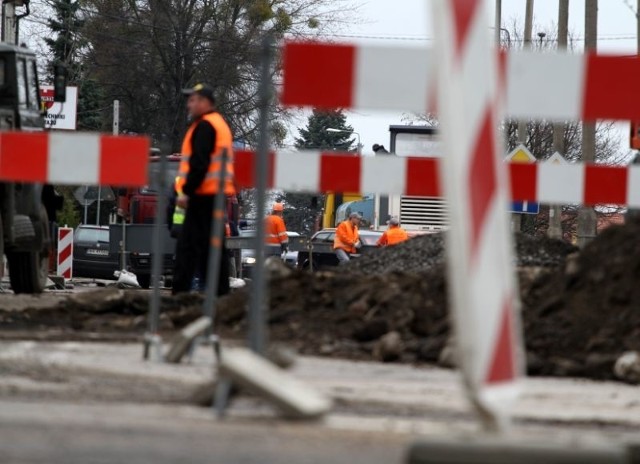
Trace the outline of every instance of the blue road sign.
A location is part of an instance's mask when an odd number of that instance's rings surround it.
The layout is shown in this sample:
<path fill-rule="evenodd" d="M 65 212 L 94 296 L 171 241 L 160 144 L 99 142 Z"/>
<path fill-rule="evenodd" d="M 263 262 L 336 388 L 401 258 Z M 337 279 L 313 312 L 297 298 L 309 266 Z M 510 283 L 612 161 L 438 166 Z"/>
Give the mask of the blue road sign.
<path fill-rule="evenodd" d="M 521 201 L 513 201 L 512 204 L 511 212 L 515 213 L 530 214 L 539 214 L 539 203 L 535 202 Z"/>

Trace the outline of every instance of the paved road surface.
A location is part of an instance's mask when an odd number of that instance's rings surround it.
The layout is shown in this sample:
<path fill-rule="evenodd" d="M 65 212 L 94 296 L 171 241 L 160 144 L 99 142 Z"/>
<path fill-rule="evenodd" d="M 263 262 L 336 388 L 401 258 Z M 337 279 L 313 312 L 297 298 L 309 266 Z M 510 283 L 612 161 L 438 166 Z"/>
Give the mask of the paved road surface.
<path fill-rule="evenodd" d="M 80 405 L 68 403 L 48 404 L 0 401 L 0 462 L 7 464 L 19 463 L 56 464 L 221 463 L 245 464 L 342 463 L 383 464 L 401 463 L 407 438 L 396 434 L 390 435 L 336 431 L 308 424 L 292 424 L 274 423 L 270 420 L 245 421 L 236 418 L 223 423 L 212 419 L 209 410 L 178 406 L 95 405 Z"/>

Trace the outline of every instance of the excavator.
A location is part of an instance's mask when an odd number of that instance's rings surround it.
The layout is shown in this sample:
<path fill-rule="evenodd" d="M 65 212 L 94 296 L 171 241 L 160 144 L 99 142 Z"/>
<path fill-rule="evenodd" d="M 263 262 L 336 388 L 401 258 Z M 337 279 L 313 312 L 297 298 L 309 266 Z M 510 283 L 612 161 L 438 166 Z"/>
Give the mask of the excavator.
<path fill-rule="evenodd" d="M 0 183 L 0 255 L 4 253 L 7 259 L 11 285 L 14 293 L 40 293 L 47 283 L 51 245 L 51 230 L 49 216 L 62 206 L 62 198 L 56 195 L 52 186 L 39 184 L 6 181 Z M 29 3 L 24 0 L 3 0 L 2 29 L 0 48 L 0 131 L 44 131 L 44 113 L 40 97 L 40 91 L 35 53 L 27 48 L 18 45 L 18 21 L 29 14 Z M 64 102 L 66 85 L 65 68 L 57 67 L 54 79 L 55 101 Z M 29 153 L 25 153 L 23 163 L 29 163 Z M 16 8 L 25 8 L 25 12 L 16 13 Z"/>

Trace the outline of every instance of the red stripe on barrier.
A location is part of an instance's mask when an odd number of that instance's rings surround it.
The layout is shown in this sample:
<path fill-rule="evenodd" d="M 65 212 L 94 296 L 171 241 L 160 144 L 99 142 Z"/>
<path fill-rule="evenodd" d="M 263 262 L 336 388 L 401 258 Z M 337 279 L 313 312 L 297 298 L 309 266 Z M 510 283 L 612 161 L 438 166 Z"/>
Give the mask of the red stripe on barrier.
<path fill-rule="evenodd" d="M 100 151 L 99 182 L 104 185 L 137 186 L 149 185 L 148 170 L 150 146 L 150 140 L 146 137 L 113 136 L 105 135 L 100 137 Z"/>
<path fill-rule="evenodd" d="M 59 241 L 61 241 L 63 239 L 73 231 L 70 229 L 64 229 L 60 228 L 59 230 L 58 228 L 59 234 Z"/>
<path fill-rule="evenodd" d="M 455 21 L 456 50 L 459 59 L 461 57 L 463 49 L 469 34 L 469 29 L 472 23 L 472 21 L 480 3 L 479 1 L 471 0 L 452 0 L 452 4 Z"/>
<path fill-rule="evenodd" d="M 537 165 L 534 163 L 509 163 L 509 169 L 511 188 L 511 199 L 514 201 L 537 201 Z"/>
<path fill-rule="evenodd" d="M 497 191 L 496 166 L 494 131 L 492 124 L 492 115 L 490 107 L 485 111 L 479 133 L 476 138 L 477 142 L 471 157 L 467 181 L 469 186 L 468 197 L 471 232 L 471 247 L 470 252 L 472 257 L 477 254 L 482 229 L 486 221 L 489 208 Z"/>
<path fill-rule="evenodd" d="M 434 158 L 408 158 L 406 168 L 406 185 L 405 194 L 419 196 L 441 196 L 442 192 L 440 184 L 439 161 Z"/>
<path fill-rule="evenodd" d="M 638 76 L 640 76 L 640 59 L 636 57 L 626 57 L 597 55 L 592 53 L 587 56 L 587 67 L 585 72 L 586 80 L 583 101 L 583 119 L 587 120 L 604 119 L 612 119 L 635 120 L 640 116 L 640 88 L 638 84 Z"/>
<path fill-rule="evenodd" d="M 46 182 L 48 171 L 48 133 L 27 133 L 9 132 L 0 134 L 0 179 L 12 181 L 35 182 Z"/>
<path fill-rule="evenodd" d="M 592 205 L 597 203 L 614 204 L 626 204 L 627 200 L 627 178 L 628 170 L 624 167 L 603 166 L 585 165 L 584 204 Z"/>
<path fill-rule="evenodd" d="M 486 382 L 490 384 L 512 381 L 516 375 L 516 359 L 514 351 L 514 343 L 512 330 L 513 326 L 511 319 L 512 317 L 512 311 L 511 307 L 513 299 L 510 295 L 509 297 L 505 299 L 500 317 L 499 330 L 487 375 Z"/>
<path fill-rule="evenodd" d="M 346 192 L 360 192 L 361 157 L 360 156 L 327 154 L 323 153 L 321 157 L 320 178 L 319 187 L 321 191 Z"/>
<path fill-rule="evenodd" d="M 59 251 L 58 258 L 58 263 L 59 265 L 63 263 L 71 256 L 72 252 L 72 246 L 68 246 L 63 249 Z"/>
<path fill-rule="evenodd" d="M 255 152 L 246 150 L 234 151 L 234 172 L 236 185 L 238 189 L 247 188 L 253 188 L 256 186 L 255 175 Z M 267 188 L 273 188 L 274 184 L 275 160 L 275 154 L 270 151 L 268 159 Z"/>
<path fill-rule="evenodd" d="M 281 101 L 284 105 L 293 106 L 312 106 L 318 108 L 351 108 L 353 103 L 354 73 L 356 48 L 350 45 L 330 45 L 311 42 L 294 42 L 285 44 L 283 55 L 283 89 Z"/>

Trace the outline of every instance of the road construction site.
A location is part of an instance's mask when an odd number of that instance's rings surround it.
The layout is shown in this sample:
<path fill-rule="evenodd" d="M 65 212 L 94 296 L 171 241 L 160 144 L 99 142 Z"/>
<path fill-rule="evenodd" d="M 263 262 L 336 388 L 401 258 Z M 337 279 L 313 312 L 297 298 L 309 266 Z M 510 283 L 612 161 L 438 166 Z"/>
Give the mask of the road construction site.
<path fill-rule="evenodd" d="M 0 426 L 34 427 L 49 440 L 55 435 L 50 426 L 57 424 L 84 430 L 90 444 L 91 433 L 125 424 L 146 439 L 167 433 L 158 423 L 178 422 L 187 430 L 197 429 L 193 436 L 194 446 L 209 450 L 205 430 L 233 435 L 243 430 L 258 434 L 278 423 L 279 440 L 325 439 L 345 444 L 335 449 L 334 461 L 360 455 L 363 462 L 400 462 L 403 446 L 418 435 L 478 434 L 478 429 L 455 370 L 454 340 L 448 329 L 444 239 L 438 234 L 418 237 L 403 244 L 378 251 L 342 267 L 309 272 L 296 271 L 276 262 L 269 263 L 269 334 L 272 344 L 285 345 L 299 354 L 291 374 L 334 399 L 334 408 L 319 426 L 289 427 L 279 420 L 277 411 L 247 391 L 232 399 L 226 422 L 220 422 L 210 409 L 216 360 L 210 347 L 197 347 L 193 360 L 177 365 L 142 360 L 142 342 L 151 292 L 78 286 L 73 292 L 50 292 L 35 296 L 5 294 L 0 297 Z M 522 317 L 529 377 L 523 380 L 523 394 L 514 407 L 515 435 L 550 439 L 631 441 L 637 436 L 640 407 L 637 397 L 637 368 L 632 363 L 622 372 L 613 368 L 622 354 L 638 349 L 640 291 L 636 284 L 640 267 L 637 237 L 640 223 L 609 228 L 581 251 L 565 242 L 521 236 L 515 237 L 522 304 Z M 219 300 L 215 331 L 222 336 L 223 348 L 245 343 L 250 284 Z M 160 333 L 164 341 L 201 315 L 202 297 L 196 293 L 175 297 L 162 293 Z M 79 462 L 69 458 L 87 452 L 83 440 L 74 440 L 71 433 L 63 439 L 68 448 L 49 462 Z M 0 448 L 5 454 L 20 448 L 16 441 L 2 438 Z M 266 445 L 255 441 L 252 455 L 261 455 Z M 308 462 L 326 462 L 319 450 Z M 293 457 L 299 449 L 287 448 Z"/>

